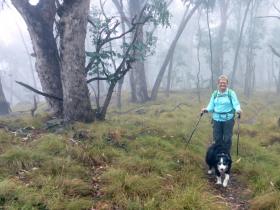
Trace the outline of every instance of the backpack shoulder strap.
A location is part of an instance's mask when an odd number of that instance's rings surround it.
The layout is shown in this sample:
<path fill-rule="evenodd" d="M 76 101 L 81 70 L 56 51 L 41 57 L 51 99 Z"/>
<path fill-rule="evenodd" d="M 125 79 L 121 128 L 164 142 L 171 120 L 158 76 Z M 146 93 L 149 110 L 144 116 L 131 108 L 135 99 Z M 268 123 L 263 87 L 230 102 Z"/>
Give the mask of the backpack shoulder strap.
<path fill-rule="evenodd" d="M 216 90 L 213 92 L 214 98 L 215 99 L 216 99 L 218 94 L 218 90 Z"/>
<path fill-rule="evenodd" d="M 230 102 L 233 108 L 232 97 L 232 92 L 233 90 L 232 89 L 228 89 L 228 96 L 230 100 Z"/>

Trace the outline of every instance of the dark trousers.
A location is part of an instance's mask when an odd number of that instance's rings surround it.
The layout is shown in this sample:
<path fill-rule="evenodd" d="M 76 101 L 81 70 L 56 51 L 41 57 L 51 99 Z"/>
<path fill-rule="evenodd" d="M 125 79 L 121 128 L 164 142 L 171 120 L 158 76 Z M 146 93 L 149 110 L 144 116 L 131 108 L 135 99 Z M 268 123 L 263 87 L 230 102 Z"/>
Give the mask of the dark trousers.
<path fill-rule="evenodd" d="M 219 144 L 225 147 L 228 151 L 230 153 L 232 143 L 232 139 L 234 123 L 234 119 L 230 119 L 232 120 L 224 121 L 225 122 L 217 121 L 213 120 L 213 138 L 216 144 Z"/>

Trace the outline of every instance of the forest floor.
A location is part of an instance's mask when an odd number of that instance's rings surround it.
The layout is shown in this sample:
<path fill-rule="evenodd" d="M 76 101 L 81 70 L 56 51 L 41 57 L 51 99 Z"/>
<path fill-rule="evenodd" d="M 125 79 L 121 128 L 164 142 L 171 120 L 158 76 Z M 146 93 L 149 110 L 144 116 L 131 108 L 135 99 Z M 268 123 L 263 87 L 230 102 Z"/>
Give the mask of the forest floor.
<path fill-rule="evenodd" d="M 248 100 L 241 96 L 240 98 L 244 114 L 241 121 L 240 137 L 240 152 L 238 158 L 235 154 L 236 142 L 236 127 L 235 129 L 232 154 L 233 162 L 232 173 L 228 187 L 217 186 L 215 176 L 206 175 L 204 157 L 207 146 L 211 140 L 211 133 L 210 116 L 204 116 L 189 146 L 185 145 L 184 137 L 189 135 L 198 117 L 200 107 L 207 102 L 208 98 L 205 93 L 203 103 L 198 103 L 195 95 L 191 93 L 175 93 L 168 99 L 162 97 L 154 103 L 150 102 L 144 105 L 127 104 L 122 111 L 117 110 L 113 105 L 110 109 L 106 121 L 87 124 L 79 123 L 64 125 L 60 119 L 51 119 L 40 110 L 35 118 L 24 115 L 8 117 L 0 119 L 0 207 L 4 209 L 38 209 L 42 210 L 51 209 L 120 209 L 162 209 L 171 210 L 192 209 L 211 210 L 276 209 L 280 209 L 280 131 L 277 123 L 280 110 L 280 99 L 274 96 L 269 97 L 269 106 L 261 93 Z"/>

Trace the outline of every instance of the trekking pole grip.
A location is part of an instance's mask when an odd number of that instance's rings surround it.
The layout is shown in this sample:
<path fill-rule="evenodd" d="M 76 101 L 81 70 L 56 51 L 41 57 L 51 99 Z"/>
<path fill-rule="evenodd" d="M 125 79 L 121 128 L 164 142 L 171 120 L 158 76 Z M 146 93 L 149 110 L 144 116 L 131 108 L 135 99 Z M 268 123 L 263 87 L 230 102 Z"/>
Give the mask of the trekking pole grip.
<path fill-rule="evenodd" d="M 241 113 L 237 113 L 237 118 L 240 119 L 241 119 Z"/>

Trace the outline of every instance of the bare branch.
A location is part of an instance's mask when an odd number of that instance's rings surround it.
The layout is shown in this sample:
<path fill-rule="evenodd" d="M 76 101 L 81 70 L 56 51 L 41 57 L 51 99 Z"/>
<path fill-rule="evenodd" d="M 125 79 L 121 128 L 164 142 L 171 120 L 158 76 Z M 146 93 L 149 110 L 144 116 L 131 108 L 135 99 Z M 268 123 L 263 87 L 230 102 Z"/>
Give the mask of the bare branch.
<path fill-rule="evenodd" d="M 255 18 L 275 18 L 280 19 L 280 16 L 258 16 Z"/>
<path fill-rule="evenodd" d="M 87 16 L 89 17 L 87 19 L 90 24 L 94 27 L 96 27 L 96 26 L 91 16 Z"/>
<path fill-rule="evenodd" d="M 92 78 L 86 81 L 88 82 L 86 83 L 90 83 L 94 81 L 101 80 L 108 80 L 108 78 L 106 77 L 94 77 L 96 78 Z"/>
<path fill-rule="evenodd" d="M 122 6 L 118 0 L 112 0 L 121 16 L 121 18 L 129 27 L 131 24 L 129 20 L 125 14 Z"/>
<path fill-rule="evenodd" d="M 40 95 L 50 98 L 55 99 L 61 101 L 63 101 L 63 99 L 56 96 L 51 95 L 40 91 L 22 82 L 18 81 L 15 82 L 22 86 Z"/>
<path fill-rule="evenodd" d="M 278 8 L 277 7 L 273 2 L 273 6 L 275 9 L 276 10 L 280 13 L 280 9 Z"/>
<path fill-rule="evenodd" d="M 273 45 L 269 45 L 270 49 L 271 49 L 272 53 L 278 57 L 280 57 L 280 53 L 273 47 L 271 46 Z"/>

